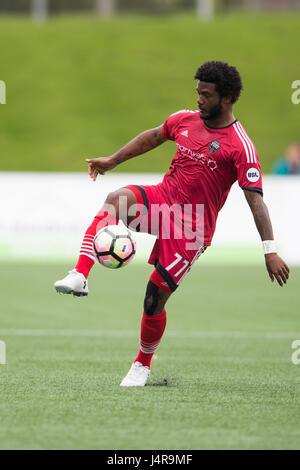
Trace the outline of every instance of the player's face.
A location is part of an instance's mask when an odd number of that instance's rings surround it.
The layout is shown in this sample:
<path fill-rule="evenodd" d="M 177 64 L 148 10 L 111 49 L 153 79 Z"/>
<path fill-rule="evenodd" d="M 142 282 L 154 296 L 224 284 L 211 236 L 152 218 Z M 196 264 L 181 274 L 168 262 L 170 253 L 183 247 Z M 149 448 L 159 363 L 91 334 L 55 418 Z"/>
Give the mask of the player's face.
<path fill-rule="evenodd" d="M 197 99 L 201 119 L 210 120 L 218 118 L 222 113 L 223 109 L 222 104 L 222 100 L 219 94 L 216 89 L 216 85 L 213 83 L 198 81 L 196 90 L 198 94 L 198 101 Z"/>

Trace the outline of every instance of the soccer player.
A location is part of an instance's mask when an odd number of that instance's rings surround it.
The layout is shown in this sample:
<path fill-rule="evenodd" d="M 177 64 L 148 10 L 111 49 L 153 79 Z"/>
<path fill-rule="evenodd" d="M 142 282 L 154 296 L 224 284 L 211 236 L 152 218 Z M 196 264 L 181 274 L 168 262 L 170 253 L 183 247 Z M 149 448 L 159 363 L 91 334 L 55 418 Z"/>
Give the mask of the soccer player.
<path fill-rule="evenodd" d="M 261 169 L 254 145 L 240 122 L 234 117 L 232 107 L 239 97 L 242 89 L 241 77 L 236 68 L 220 61 L 211 61 L 203 64 L 195 74 L 199 111 L 184 110 L 174 113 L 160 126 L 143 132 L 110 157 L 87 159 L 89 175 L 95 181 L 98 174 L 102 175 L 129 159 L 149 151 L 169 140 L 173 140 L 178 148 L 169 169 L 160 184 L 149 186 L 127 186 L 108 194 L 104 205 L 87 230 L 83 240 L 77 265 L 64 279 L 56 282 L 55 287 L 58 292 L 80 296 L 88 294 L 87 278 L 95 260 L 92 243 L 96 232 L 105 226 L 117 224 L 120 217 L 129 226 L 138 216 L 136 212 L 133 216 L 130 208 L 137 204 L 145 208 L 138 229 L 142 229 L 143 218 L 151 222 L 159 207 L 170 208 L 175 206 L 183 209 L 187 206 L 191 210 L 178 214 L 175 210 L 168 220 L 171 226 L 170 236 L 162 236 L 166 221 L 165 214 L 155 219 L 159 221 L 156 227 L 148 227 L 149 233 L 155 233 L 157 238 L 149 260 L 155 267 L 146 289 L 141 327 L 139 352 L 121 386 L 144 386 L 150 374 L 151 360 L 162 338 L 166 324 L 165 304 L 196 260 L 211 243 L 215 229 L 218 213 L 224 204 L 233 183 L 237 180 L 251 209 L 262 242 L 267 270 L 272 282 L 276 279 L 280 286 L 287 282 L 289 275 L 289 268 L 277 254 L 269 214 L 263 198 Z M 178 237 L 178 219 L 183 225 Z M 193 238 L 194 243 L 188 243 Z"/>

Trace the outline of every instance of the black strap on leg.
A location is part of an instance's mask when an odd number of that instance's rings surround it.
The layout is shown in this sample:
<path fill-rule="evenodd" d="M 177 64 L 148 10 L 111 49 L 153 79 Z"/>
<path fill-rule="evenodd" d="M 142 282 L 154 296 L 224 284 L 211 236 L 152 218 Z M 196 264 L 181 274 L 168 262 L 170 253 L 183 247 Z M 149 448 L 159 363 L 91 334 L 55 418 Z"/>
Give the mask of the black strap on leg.
<path fill-rule="evenodd" d="M 144 302 L 144 311 L 147 315 L 152 316 L 158 304 L 158 291 L 159 287 L 151 281 L 149 281 L 147 287 Z"/>

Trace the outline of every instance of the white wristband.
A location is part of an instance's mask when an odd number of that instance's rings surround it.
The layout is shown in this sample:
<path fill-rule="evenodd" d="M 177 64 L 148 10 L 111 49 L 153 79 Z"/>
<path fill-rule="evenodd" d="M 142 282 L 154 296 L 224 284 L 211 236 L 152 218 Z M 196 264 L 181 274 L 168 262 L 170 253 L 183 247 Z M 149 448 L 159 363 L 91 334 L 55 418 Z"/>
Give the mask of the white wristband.
<path fill-rule="evenodd" d="M 266 240 L 262 242 L 264 254 L 277 253 L 276 247 L 275 245 L 275 241 L 273 240 Z"/>

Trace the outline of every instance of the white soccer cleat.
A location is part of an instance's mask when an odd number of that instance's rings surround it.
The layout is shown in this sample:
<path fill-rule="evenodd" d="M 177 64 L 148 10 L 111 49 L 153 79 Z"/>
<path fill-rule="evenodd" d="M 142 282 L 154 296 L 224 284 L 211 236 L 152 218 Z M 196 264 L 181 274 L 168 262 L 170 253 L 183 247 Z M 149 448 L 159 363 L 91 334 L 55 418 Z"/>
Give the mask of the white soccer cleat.
<path fill-rule="evenodd" d="M 69 271 L 69 274 L 63 279 L 55 282 L 54 285 L 55 288 L 58 293 L 67 294 L 72 294 L 79 297 L 88 295 L 88 282 L 83 274 L 76 271 L 76 269 Z"/>
<path fill-rule="evenodd" d="M 145 366 L 144 366 L 139 362 L 134 362 L 131 367 L 128 373 L 122 381 L 120 385 L 120 386 L 124 387 L 145 386 L 146 383 L 150 375 L 150 371 L 149 367 Z"/>

